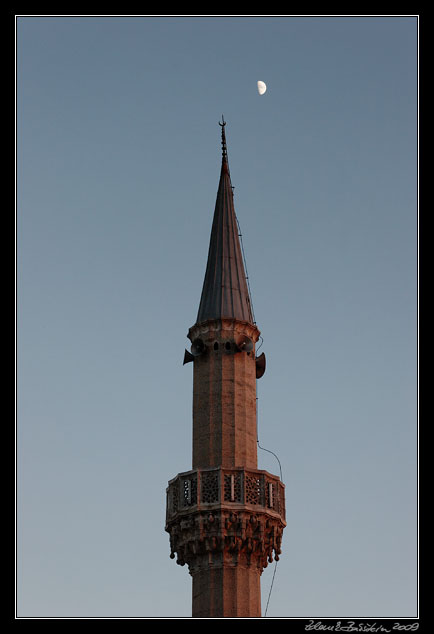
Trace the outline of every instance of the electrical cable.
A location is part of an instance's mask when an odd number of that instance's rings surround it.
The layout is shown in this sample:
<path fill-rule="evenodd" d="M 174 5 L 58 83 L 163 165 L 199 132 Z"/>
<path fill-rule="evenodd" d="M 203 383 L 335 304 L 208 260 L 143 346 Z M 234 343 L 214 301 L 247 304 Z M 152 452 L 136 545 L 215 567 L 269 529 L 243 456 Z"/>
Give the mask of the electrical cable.
<path fill-rule="evenodd" d="M 276 560 L 271 584 L 267 601 L 266 608 L 264 614 L 264 618 L 266 617 L 269 603 L 273 586 L 276 573 L 277 569 L 277 560 Z"/>
<path fill-rule="evenodd" d="M 276 459 L 279 465 L 280 475 L 280 479 L 282 483 L 283 480 L 282 473 L 282 469 L 280 461 L 277 455 L 272 451 L 261 446 L 259 442 L 258 423 L 259 418 L 258 413 L 258 396 L 256 397 L 256 412 L 257 434 L 257 444 L 260 449 L 269 453 L 273 455 Z M 275 565 L 268 597 L 266 607 L 264 614 L 264 618 L 266 617 L 273 587 L 276 573 L 278 560 L 275 558 Z M 256 380 L 256 391 L 258 395 L 257 382 Z"/>
<path fill-rule="evenodd" d="M 256 325 L 256 323 L 251 295 L 250 285 L 244 248 L 241 230 L 237 216 L 235 215 L 238 228 L 238 235 L 240 239 L 240 243 L 241 247 L 245 270 L 245 274 L 248 290 L 250 306 L 254 324 Z M 256 396 L 256 416 L 257 438 L 257 444 L 260 449 L 273 455 L 276 459 L 279 465 L 280 475 L 280 480 L 283 481 L 281 464 L 277 455 L 272 451 L 261 446 L 259 442 L 258 423 L 258 396 Z M 276 574 L 278 562 L 276 558 L 275 565 L 268 597 L 266 607 L 264 614 L 264 618 L 266 617 L 270 600 Z M 263 344 L 263 339 L 260 335 L 261 342 L 256 351 L 256 353 Z M 257 380 L 256 383 L 256 392 L 258 395 L 257 384 Z"/>
<path fill-rule="evenodd" d="M 259 422 L 258 407 L 258 399 L 259 401 L 258 393 L 258 389 L 257 380 L 256 382 L 256 394 L 257 392 L 256 401 L 256 417 L 257 439 L 257 444 L 260 449 L 269 453 L 273 455 L 276 459 L 279 465 L 280 474 L 280 478 L 283 482 L 282 469 L 281 463 L 277 455 L 272 451 L 261 446 L 259 442 L 259 427 L 258 420 Z"/>
<path fill-rule="evenodd" d="M 253 305 L 250 286 L 246 260 L 242 234 L 241 231 L 240 224 L 235 213 L 235 216 L 238 228 L 238 235 L 240 239 L 240 243 L 241 247 L 245 271 L 245 278 L 247 283 L 249 299 L 250 306 L 254 325 L 256 325 L 255 315 L 254 314 Z"/>
<path fill-rule="evenodd" d="M 262 450 L 272 454 L 276 459 L 279 465 L 280 473 L 280 477 L 281 481 L 283 481 L 282 474 L 282 470 L 280 461 L 277 455 L 273 452 L 267 449 L 266 449 L 259 444 L 259 440 L 257 440 L 258 447 Z"/>

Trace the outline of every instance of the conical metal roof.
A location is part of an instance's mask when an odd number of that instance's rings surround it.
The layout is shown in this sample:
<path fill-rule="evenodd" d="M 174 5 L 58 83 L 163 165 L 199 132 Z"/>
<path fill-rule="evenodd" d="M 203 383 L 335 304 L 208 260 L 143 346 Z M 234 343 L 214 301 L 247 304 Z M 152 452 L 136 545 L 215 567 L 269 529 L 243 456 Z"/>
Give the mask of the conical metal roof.
<path fill-rule="evenodd" d="M 232 188 L 227 157 L 225 133 L 225 120 L 220 124 L 222 128 L 222 161 L 220 178 L 211 233 L 207 265 L 198 314 L 197 323 L 211 319 L 232 318 L 254 324 L 254 321 L 240 243 L 238 225 L 235 213 Z"/>

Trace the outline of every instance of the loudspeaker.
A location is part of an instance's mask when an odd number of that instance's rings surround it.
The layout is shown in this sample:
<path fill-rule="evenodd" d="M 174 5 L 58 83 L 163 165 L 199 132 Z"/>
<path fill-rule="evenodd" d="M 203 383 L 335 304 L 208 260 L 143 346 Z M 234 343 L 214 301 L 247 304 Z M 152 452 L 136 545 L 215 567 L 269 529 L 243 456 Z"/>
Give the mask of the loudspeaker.
<path fill-rule="evenodd" d="M 266 363 L 265 354 L 263 353 L 258 357 L 256 359 L 256 378 L 258 379 L 260 378 L 264 375 L 266 367 Z"/>
<path fill-rule="evenodd" d="M 253 342 L 250 338 L 245 335 L 241 335 L 236 341 L 237 352 L 245 351 L 248 352 L 252 351 L 254 346 Z"/>
<path fill-rule="evenodd" d="M 194 359 L 194 357 L 189 351 L 185 350 L 183 365 L 185 365 L 185 364 L 193 361 Z"/>
<path fill-rule="evenodd" d="M 199 338 L 194 340 L 191 346 L 191 353 L 194 357 L 199 355 L 203 353 L 205 349 L 205 345 L 203 341 Z"/>

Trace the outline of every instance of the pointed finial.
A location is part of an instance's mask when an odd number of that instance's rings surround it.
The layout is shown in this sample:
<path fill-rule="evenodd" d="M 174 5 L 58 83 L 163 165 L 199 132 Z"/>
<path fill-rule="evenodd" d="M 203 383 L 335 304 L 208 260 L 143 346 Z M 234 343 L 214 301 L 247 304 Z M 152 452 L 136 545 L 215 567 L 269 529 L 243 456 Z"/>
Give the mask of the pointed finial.
<path fill-rule="evenodd" d="M 221 140 L 222 148 L 222 157 L 223 161 L 227 161 L 227 154 L 226 141 L 224 127 L 226 123 L 222 114 L 222 119 L 221 123 L 219 120 L 219 125 L 221 126 L 222 130 L 222 142 Z"/>

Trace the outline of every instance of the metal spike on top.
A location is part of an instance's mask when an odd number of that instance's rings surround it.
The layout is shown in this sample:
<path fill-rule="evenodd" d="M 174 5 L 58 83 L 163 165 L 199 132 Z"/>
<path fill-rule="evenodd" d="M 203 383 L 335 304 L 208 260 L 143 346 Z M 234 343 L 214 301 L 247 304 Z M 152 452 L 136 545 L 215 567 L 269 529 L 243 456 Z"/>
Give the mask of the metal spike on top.
<path fill-rule="evenodd" d="M 222 142 L 221 140 L 222 148 L 222 157 L 223 161 L 227 161 L 227 151 L 225 133 L 224 126 L 225 128 L 226 123 L 224 120 L 223 114 L 221 123 L 219 120 L 219 125 L 221 126 L 222 130 Z"/>

